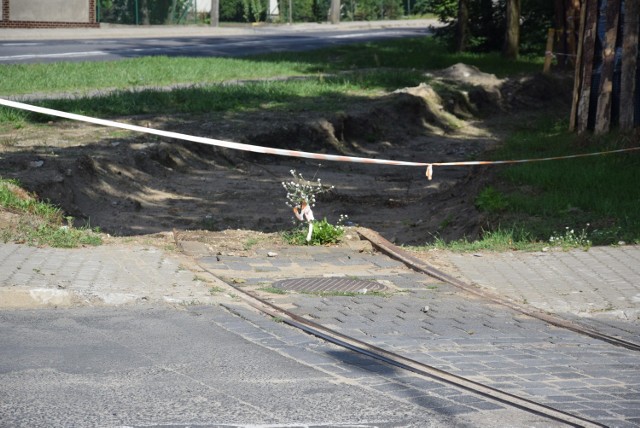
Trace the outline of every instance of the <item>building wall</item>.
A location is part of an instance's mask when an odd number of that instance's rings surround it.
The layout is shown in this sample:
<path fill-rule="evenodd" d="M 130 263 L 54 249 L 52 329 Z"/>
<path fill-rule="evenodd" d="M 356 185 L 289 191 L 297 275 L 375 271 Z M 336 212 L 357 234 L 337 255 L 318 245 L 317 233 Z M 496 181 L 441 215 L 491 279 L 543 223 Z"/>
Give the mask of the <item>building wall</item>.
<path fill-rule="evenodd" d="M 212 0 L 196 0 L 195 5 L 198 13 L 210 13 L 212 4 Z"/>
<path fill-rule="evenodd" d="M 2 17 L 0 21 L 0 27 L 25 28 L 45 28 L 68 27 L 97 27 L 95 12 L 95 5 L 96 0 L 0 0 L 2 3 Z"/>

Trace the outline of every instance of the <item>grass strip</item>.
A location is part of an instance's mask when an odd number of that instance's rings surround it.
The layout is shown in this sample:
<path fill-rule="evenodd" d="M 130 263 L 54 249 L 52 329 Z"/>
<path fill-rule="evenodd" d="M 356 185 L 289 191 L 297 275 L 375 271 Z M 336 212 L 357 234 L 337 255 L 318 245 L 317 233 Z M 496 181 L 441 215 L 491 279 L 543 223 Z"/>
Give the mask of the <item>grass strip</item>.
<path fill-rule="evenodd" d="M 463 251 L 494 250 L 539 250 L 545 247 L 574 248 L 587 248 L 592 245 L 615 245 L 621 243 L 640 243 L 640 170 L 640 156 L 636 151 L 624 154 L 613 154 L 591 157 L 521 164 L 501 167 L 496 180 L 482 190 L 476 200 L 476 206 L 488 215 L 483 238 L 477 241 L 461 240 L 452 243 L 437 239 L 432 247 Z M 546 116 L 529 124 L 524 124 L 507 138 L 503 145 L 490 154 L 490 158 L 496 160 L 538 158 L 604 151 L 638 146 L 637 138 L 615 132 L 605 136 L 579 135 L 569 132 L 566 121 Z"/>
<path fill-rule="evenodd" d="M 430 37 L 374 42 L 334 47 L 303 52 L 277 53 L 235 58 L 199 58 L 158 56 L 112 61 L 86 62 L 61 62 L 42 64 L 0 65 L 0 95 L 5 96 L 27 94 L 47 94 L 69 92 L 82 95 L 101 89 L 128 89 L 134 87 L 161 87 L 179 84 L 213 84 L 233 80 L 259 79 L 302 75 L 313 76 L 322 73 L 335 73 L 360 69 L 373 69 L 390 68 L 396 70 L 420 70 L 421 72 L 443 68 L 461 62 L 479 67 L 483 71 L 502 77 L 515 74 L 540 70 L 543 58 L 523 58 L 516 61 L 503 60 L 498 53 L 481 54 L 461 53 L 449 53 L 442 43 Z"/>
<path fill-rule="evenodd" d="M 130 91 L 120 90 L 103 95 L 72 98 L 46 99 L 31 103 L 40 106 L 99 118 L 152 114 L 205 114 L 213 112 L 248 112 L 257 110 L 333 112 L 341 110 L 352 104 L 367 101 L 372 97 L 398 87 L 418 85 L 423 79 L 415 72 L 398 73 L 384 72 L 360 73 L 328 78 L 314 77 L 305 80 L 249 82 L 244 84 L 199 86 L 180 88 L 168 91 L 147 89 L 138 91 Z M 0 107 L 0 123 L 11 124 L 15 127 L 22 127 L 27 122 L 50 121 L 50 117 L 16 110 L 10 108 Z"/>
<path fill-rule="evenodd" d="M 17 181 L 0 178 L 0 221 L 0 241 L 26 243 L 30 245 L 45 245 L 62 248 L 72 248 L 84 245 L 100 245 L 102 242 L 97 230 L 93 231 L 88 228 L 73 228 L 73 217 L 64 217 L 61 209 L 49 203 L 37 200 L 35 196 L 23 190 Z M 19 213 L 19 218 L 15 221 L 11 221 L 9 215 L 2 215 L 3 211 L 9 213 Z"/>

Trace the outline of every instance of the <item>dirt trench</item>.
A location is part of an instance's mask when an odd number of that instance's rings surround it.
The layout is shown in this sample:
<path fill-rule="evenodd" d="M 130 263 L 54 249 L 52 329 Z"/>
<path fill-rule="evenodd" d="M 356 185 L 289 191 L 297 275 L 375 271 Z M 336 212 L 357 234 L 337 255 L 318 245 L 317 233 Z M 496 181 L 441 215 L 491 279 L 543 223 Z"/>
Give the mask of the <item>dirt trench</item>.
<path fill-rule="evenodd" d="M 59 206 L 79 224 L 87 224 L 115 236 L 146 235 L 175 229 L 181 231 L 241 229 L 267 233 L 290 229 L 293 220 L 281 182 L 291 179 L 290 170 L 300 171 L 306 179 L 318 179 L 335 189 L 323 194 L 314 208 L 315 217 L 335 222 L 340 215 L 348 215 L 350 223 L 375 229 L 388 239 L 399 244 L 423 244 L 439 237 L 447 240 L 478 236 L 485 216 L 476 209 L 473 201 L 492 171 L 468 167 L 436 167 L 433 181 L 426 180 L 424 168 L 324 162 L 243 152 L 76 123 L 54 121 L 44 125 L 3 132 L 0 148 L 0 168 L 3 177 L 18 179 L 30 192 Z M 268 147 L 366 157 L 423 162 L 462 161 L 480 155 L 500 141 L 481 118 L 513 110 L 514 100 L 528 108 L 527 99 L 533 99 L 538 107 L 546 102 L 539 100 L 551 93 L 545 80 L 500 81 L 494 77 L 480 84 L 468 78 L 488 78 L 477 70 L 451 68 L 436 77 L 460 87 L 442 98 L 428 85 L 403 89 L 376 99 L 353 105 L 343 113 L 327 114 L 258 111 L 250 114 L 122 118 L 118 119 L 150 127 Z"/>

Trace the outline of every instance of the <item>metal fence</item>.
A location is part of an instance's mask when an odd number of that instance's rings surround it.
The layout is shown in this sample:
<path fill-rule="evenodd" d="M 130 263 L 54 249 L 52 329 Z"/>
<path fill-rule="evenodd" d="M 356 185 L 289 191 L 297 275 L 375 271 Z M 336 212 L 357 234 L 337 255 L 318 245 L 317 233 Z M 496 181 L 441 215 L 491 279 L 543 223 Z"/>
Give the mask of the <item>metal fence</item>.
<path fill-rule="evenodd" d="M 96 18 L 98 22 L 129 25 L 168 25 L 202 23 L 209 19 L 210 0 L 200 0 L 200 8 L 197 0 L 97 0 L 96 5 Z M 204 10 L 203 6 L 206 6 L 206 11 Z"/>

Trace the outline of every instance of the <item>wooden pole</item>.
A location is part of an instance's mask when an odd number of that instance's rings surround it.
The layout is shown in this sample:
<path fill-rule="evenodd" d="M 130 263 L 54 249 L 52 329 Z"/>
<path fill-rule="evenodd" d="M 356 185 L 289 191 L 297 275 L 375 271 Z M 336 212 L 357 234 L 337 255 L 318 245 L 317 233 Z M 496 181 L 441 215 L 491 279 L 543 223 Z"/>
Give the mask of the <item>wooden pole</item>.
<path fill-rule="evenodd" d="M 506 5 L 506 27 L 503 47 L 502 52 L 503 57 L 510 59 L 517 59 L 519 54 L 520 24 L 520 0 L 507 0 Z"/>
<path fill-rule="evenodd" d="M 621 130 L 626 131 L 631 130 L 634 126 L 634 114 L 637 107 L 636 103 L 640 102 L 636 96 L 636 89 L 637 69 L 639 20 L 640 8 L 638 1 L 626 0 L 625 2 L 622 55 L 621 89 L 619 126 Z"/>
<path fill-rule="evenodd" d="M 582 34 L 582 59 L 576 66 L 582 68 L 581 75 L 582 76 L 577 109 L 577 131 L 580 133 L 587 130 L 589 114 L 589 105 L 591 93 L 593 64 L 596 35 L 596 28 L 598 12 L 598 0 L 586 0 L 586 14 L 584 30 L 584 34 Z"/>
<path fill-rule="evenodd" d="M 582 59 L 583 43 L 585 28 L 587 6 L 585 1 L 582 5 L 580 12 L 580 19 L 578 35 L 578 45 L 576 53 L 576 60 L 574 65 L 575 69 L 573 96 L 569 130 L 573 132 L 576 130 L 577 125 L 578 109 L 580 92 L 582 80 Z"/>
<path fill-rule="evenodd" d="M 339 0 L 331 0 L 330 7 L 330 23 L 333 24 L 338 24 L 340 21 L 340 13 L 341 1 Z"/>
<path fill-rule="evenodd" d="M 210 19 L 210 25 L 213 27 L 218 27 L 219 25 L 219 0 L 212 0 L 211 4 Z"/>
<path fill-rule="evenodd" d="M 596 113 L 594 129 L 596 134 L 600 134 L 609 132 L 612 119 L 611 115 L 612 101 L 613 79 L 617 35 L 620 12 L 620 0 L 607 0 L 606 14 L 605 35 L 602 47 L 602 64 Z"/>
<path fill-rule="evenodd" d="M 469 33 L 468 29 L 469 17 L 469 13 L 468 0 L 458 0 L 458 11 L 456 27 L 455 48 L 456 52 L 462 52 L 466 50 L 467 46 L 468 39 Z"/>
<path fill-rule="evenodd" d="M 548 29 L 548 33 L 545 54 L 545 59 L 543 67 L 543 73 L 549 73 L 551 65 L 553 58 L 553 48 L 555 33 L 555 29 Z"/>

